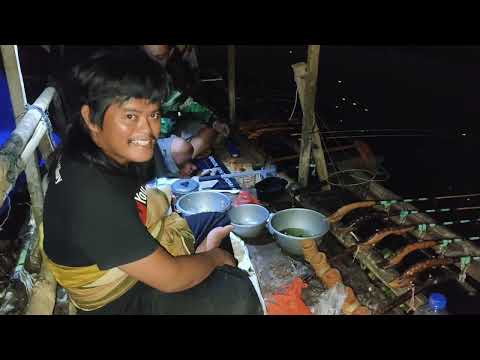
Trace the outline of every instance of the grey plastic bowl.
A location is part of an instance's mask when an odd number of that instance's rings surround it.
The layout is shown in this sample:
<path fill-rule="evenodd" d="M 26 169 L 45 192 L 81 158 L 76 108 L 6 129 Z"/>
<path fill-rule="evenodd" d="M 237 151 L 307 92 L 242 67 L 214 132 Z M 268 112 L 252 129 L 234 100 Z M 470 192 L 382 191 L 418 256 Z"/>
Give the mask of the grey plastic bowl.
<path fill-rule="evenodd" d="M 231 206 L 231 199 L 227 195 L 208 190 L 206 191 L 199 191 L 184 195 L 176 202 L 176 210 L 184 216 L 188 216 L 200 213 L 211 212 L 225 212 L 229 210 Z"/>
<path fill-rule="evenodd" d="M 313 210 L 301 208 L 292 208 L 277 212 L 273 215 L 268 223 L 268 230 L 275 238 L 280 247 L 288 253 L 294 255 L 303 256 L 303 249 L 301 245 L 302 240 L 312 239 L 318 242 L 330 229 L 330 224 L 326 217 L 322 214 Z M 290 228 L 295 228 L 302 229 L 313 236 L 307 237 L 297 237 L 284 234 L 281 232 Z"/>
<path fill-rule="evenodd" d="M 229 215 L 231 222 L 234 227 L 233 232 L 237 235 L 243 238 L 254 238 L 259 236 L 266 228 L 266 224 L 270 214 L 266 208 L 262 206 L 253 204 L 245 204 L 233 208 L 229 211 Z"/>

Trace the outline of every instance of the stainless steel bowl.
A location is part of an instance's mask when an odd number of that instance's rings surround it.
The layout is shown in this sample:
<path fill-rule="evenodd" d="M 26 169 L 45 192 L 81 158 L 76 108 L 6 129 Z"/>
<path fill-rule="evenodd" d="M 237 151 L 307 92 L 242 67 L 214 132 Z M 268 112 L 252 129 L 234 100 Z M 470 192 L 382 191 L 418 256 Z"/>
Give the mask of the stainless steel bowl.
<path fill-rule="evenodd" d="M 268 210 L 263 206 L 252 204 L 245 204 L 232 208 L 229 212 L 229 216 L 234 227 L 233 232 L 243 238 L 253 238 L 257 237 L 265 230 L 267 221 L 270 214 Z"/>
<path fill-rule="evenodd" d="M 326 217 L 320 213 L 313 210 L 300 208 L 293 208 L 276 212 L 271 218 L 268 224 L 269 231 L 275 238 L 282 249 L 291 254 L 300 256 L 303 255 L 303 250 L 301 244 L 302 240 L 312 239 L 318 242 L 329 230 L 330 225 Z M 282 232 L 287 229 L 301 229 L 310 236 L 302 237 L 287 235 Z"/>
<path fill-rule="evenodd" d="M 231 206 L 231 199 L 227 195 L 212 191 L 197 191 L 180 197 L 176 203 L 176 208 L 178 212 L 185 216 L 188 216 L 200 213 L 211 212 L 225 212 L 229 210 Z"/>

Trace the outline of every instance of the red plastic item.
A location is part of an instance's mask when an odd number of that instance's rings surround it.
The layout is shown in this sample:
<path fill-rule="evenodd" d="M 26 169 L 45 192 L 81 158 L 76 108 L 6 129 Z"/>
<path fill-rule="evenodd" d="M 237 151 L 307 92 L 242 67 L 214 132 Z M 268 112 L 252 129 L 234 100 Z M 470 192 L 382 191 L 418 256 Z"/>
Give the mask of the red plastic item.
<path fill-rule="evenodd" d="M 309 286 L 300 278 L 296 277 L 289 286 L 285 290 L 275 294 L 272 296 L 272 300 L 267 302 L 267 313 L 270 315 L 312 315 L 310 309 L 306 306 L 301 297 L 302 289 Z"/>
<path fill-rule="evenodd" d="M 234 199 L 233 204 L 234 207 L 237 207 L 241 205 L 248 204 L 260 204 L 259 200 L 253 196 L 250 192 L 246 191 L 240 191 L 239 195 Z"/>

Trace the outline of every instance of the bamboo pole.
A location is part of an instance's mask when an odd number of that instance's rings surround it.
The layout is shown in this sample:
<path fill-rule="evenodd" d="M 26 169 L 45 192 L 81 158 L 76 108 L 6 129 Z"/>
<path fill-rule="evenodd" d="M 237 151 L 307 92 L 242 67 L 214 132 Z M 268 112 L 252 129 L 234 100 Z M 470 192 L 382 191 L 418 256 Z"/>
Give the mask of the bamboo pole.
<path fill-rule="evenodd" d="M 315 161 L 318 177 L 321 182 L 328 179 L 328 172 L 320 136 L 318 127 L 315 118 L 315 104 L 317 88 L 319 55 L 320 49 L 320 45 L 310 45 L 308 55 L 308 63 L 299 63 L 292 65 L 301 105 L 303 110 L 302 133 L 301 146 L 299 162 L 299 183 L 305 187 L 308 185 L 308 180 L 310 160 L 312 153 Z M 325 190 L 329 190 L 331 186 L 325 185 Z"/>
<path fill-rule="evenodd" d="M 52 315 L 56 304 L 58 300 L 63 301 L 57 298 L 57 283 L 52 273 L 48 268 L 46 262 L 42 261 L 39 274 L 30 292 L 30 297 L 27 305 L 25 309 L 25 315 Z M 48 176 L 45 175 L 41 183 L 42 192 L 45 195 L 48 188 Z M 38 235 L 35 239 L 44 238 L 43 225 L 37 228 Z M 38 247 L 38 240 L 31 245 Z M 39 250 L 32 248 L 32 252 Z M 68 303 L 68 296 L 66 300 Z"/>
<path fill-rule="evenodd" d="M 41 114 L 36 110 L 29 110 L 22 118 L 18 120 L 17 126 L 6 143 L 0 151 L 0 187 L 0 201 L 3 202 L 15 183 L 18 176 L 26 167 L 29 161 L 29 157 L 35 156 L 34 150 L 38 144 L 38 136 L 32 139 L 35 132 L 42 131 L 46 131 L 44 127 L 40 126 L 40 120 Z M 50 102 L 55 91 L 53 88 L 46 88 L 35 102 L 34 105 L 44 109 L 48 108 Z"/>
<path fill-rule="evenodd" d="M 236 53 L 234 45 L 228 45 L 228 81 L 229 103 L 229 115 L 230 125 L 235 126 L 236 124 L 236 64 Z"/>
<path fill-rule="evenodd" d="M 23 78 L 19 62 L 17 45 L 0 45 L 6 75 L 13 109 L 17 124 L 22 113 L 24 113 L 27 100 L 23 83 Z M 41 182 L 37 155 L 33 152 L 25 167 L 25 171 L 27 179 L 27 184 L 31 199 L 33 215 L 37 226 L 41 225 L 43 218 L 43 206 L 44 198 L 41 186 Z M 30 264 L 33 270 L 37 272 L 40 270 L 41 259 L 37 251 L 33 251 L 30 256 Z M 33 248 L 36 249 L 35 245 Z"/>

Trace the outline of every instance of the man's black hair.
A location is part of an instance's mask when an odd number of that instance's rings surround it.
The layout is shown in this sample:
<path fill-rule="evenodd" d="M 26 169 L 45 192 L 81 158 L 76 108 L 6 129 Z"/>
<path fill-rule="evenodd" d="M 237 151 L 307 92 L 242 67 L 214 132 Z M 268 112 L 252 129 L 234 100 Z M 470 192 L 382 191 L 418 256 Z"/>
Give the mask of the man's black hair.
<path fill-rule="evenodd" d="M 153 162 L 131 164 L 126 168 L 118 164 L 107 156 L 92 140 L 88 129 L 80 113 L 81 105 L 88 105 L 91 110 L 91 121 L 102 129 L 105 114 L 111 104 L 119 104 L 134 98 L 139 99 L 147 99 L 152 103 L 157 103 L 160 107 L 168 92 L 166 75 L 163 69 L 156 64 L 140 51 L 122 51 L 117 49 L 94 54 L 88 61 L 74 67 L 70 75 L 68 83 L 69 88 L 66 92 L 70 94 L 69 107 L 73 109 L 62 148 L 57 151 L 51 162 L 54 166 L 62 152 L 75 160 L 87 161 L 113 173 L 133 173 L 147 179 L 153 175 Z"/>

